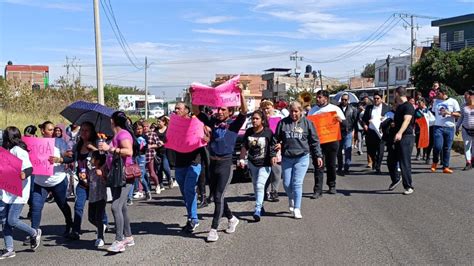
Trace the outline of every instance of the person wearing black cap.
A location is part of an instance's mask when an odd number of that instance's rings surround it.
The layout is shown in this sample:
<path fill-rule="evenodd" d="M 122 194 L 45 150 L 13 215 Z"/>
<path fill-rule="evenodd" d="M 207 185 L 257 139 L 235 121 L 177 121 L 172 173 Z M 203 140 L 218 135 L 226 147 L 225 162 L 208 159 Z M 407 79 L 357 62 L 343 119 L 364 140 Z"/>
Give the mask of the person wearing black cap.
<path fill-rule="evenodd" d="M 380 167 L 382 163 L 384 150 L 385 150 L 385 144 L 378 132 L 380 124 L 382 120 L 385 115 L 389 110 L 388 105 L 383 102 L 382 96 L 381 92 L 375 92 L 373 97 L 374 101 L 374 104 L 368 105 L 366 109 L 362 118 L 362 122 L 364 129 L 366 133 L 366 142 L 368 155 L 371 157 L 372 163 L 372 169 L 376 171 L 377 174 L 381 173 Z"/>

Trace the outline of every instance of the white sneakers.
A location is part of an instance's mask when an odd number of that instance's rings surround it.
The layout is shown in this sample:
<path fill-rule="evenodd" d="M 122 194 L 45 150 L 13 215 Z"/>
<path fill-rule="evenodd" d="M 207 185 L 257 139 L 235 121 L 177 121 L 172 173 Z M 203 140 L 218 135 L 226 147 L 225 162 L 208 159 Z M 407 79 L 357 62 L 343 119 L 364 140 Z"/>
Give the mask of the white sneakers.
<path fill-rule="evenodd" d="M 156 186 L 155 191 L 156 194 L 161 194 L 161 187 L 160 186 Z"/>
<path fill-rule="evenodd" d="M 140 198 L 144 197 L 144 194 L 142 192 L 138 192 L 132 197 L 135 199 L 142 199 Z"/>
<path fill-rule="evenodd" d="M 411 188 L 407 188 L 409 189 L 405 190 L 403 194 L 405 195 L 409 195 L 413 193 L 415 191 Z"/>
<path fill-rule="evenodd" d="M 302 219 L 302 217 L 301 210 L 299 208 L 295 208 L 293 212 L 295 220 L 296 219 Z"/>
<path fill-rule="evenodd" d="M 237 217 L 233 216 L 232 218 L 228 220 L 228 227 L 225 231 L 226 233 L 231 234 L 235 232 L 236 228 L 239 223 L 239 221 Z M 211 229 L 208 234 L 207 238 L 207 242 L 216 242 L 219 238 L 218 233 L 216 229 Z"/>
<path fill-rule="evenodd" d="M 292 213 L 294 212 L 294 201 L 293 199 L 289 199 L 289 212 Z"/>
<path fill-rule="evenodd" d="M 103 247 L 105 243 L 104 242 L 103 240 L 99 238 L 99 240 L 98 238 L 95 242 L 95 247 Z"/>

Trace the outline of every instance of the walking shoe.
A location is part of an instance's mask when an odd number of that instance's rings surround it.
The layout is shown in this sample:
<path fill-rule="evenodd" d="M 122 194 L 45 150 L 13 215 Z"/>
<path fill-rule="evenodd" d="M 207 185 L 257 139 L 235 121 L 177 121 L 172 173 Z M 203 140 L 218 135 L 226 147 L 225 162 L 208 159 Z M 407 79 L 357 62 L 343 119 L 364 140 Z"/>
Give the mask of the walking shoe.
<path fill-rule="evenodd" d="M 48 195 L 46 201 L 48 203 L 53 203 L 54 201 L 54 197 L 51 193 L 49 194 Z"/>
<path fill-rule="evenodd" d="M 416 155 L 415 160 L 415 161 L 419 161 L 420 159 L 420 155 Z"/>
<path fill-rule="evenodd" d="M 444 168 L 443 169 L 443 173 L 448 174 L 452 174 L 453 172 L 453 170 L 448 167 Z"/>
<path fill-rule="evenodd" d="M 279 198 L 278 193 L 279 192 L 273 191 L 269 193 L 271 194 L 270 195 L 268 201 L 271 202 L 279 202 Z"/>
<path fill-rule="evenodd" d="M 206 199 L 205 199 L 201 201 L 198 206 L 198 209 L 204 208 L 208 206 L 209 205 Z"/>
<path fill-rule="evenodd" d="M 431 172 L 435 172 L 437 168 L 438 164 L 436 163 L 432 163 L 431 168 Z"/>
<path fill-rule="evenodd" d="M 29 236 L 27 236 L 23 242 L 23 246 L 27 246 L 30 245 L 31 241 L 31 237 Z"/>
<path fill-rule="evenodd" d="M 358 156 L 359 155 L 360 155 L 364 154 L 360 151 L 357 151 Z"/>
<path fill-rule="evenodd" d="M 293 199 L 289 199 L 289 212 L 292 213 L 294 212 L 294 201 Z"/>
<path fill-rule="evenodd" d="M 411 188 L 407 188 L 409 189 L 405 190 L 403 194 L 405 195 L 409 195 L 413 193 L 415 191 Z"/>
<path fill-rule="evenodd" d="M 69 237 L 71 234 L 71 226 L 67 225 L 66 224 L 66 228 L 63 234 L 63 237 L 68 238 L 69 238 Z"/>
<path fill-rule="evenodd" d="M 393 183 L 391 183 L 388 189 L 390 191 L 392 191 L 401 183 L 402 179 L 400 178 L 399 180 Z"/>
<path fill-rule="evenodd" d="M 429 158 L 425 160 L 425 164 L 429 164 L 427 165 L 431 164 L 431 160 Z"/>
<path fill-rule="evenodd" d="M 238 221 L 237 217 L 233 216 L 230 220 L 229 218 L 228 224 L 228 228 L 225 231 L 226 233 L 231 234 L 235 232 L 236 228 L 239 223 L 239 219 Z"/>
<path fill-rule="evenodd" d="M 124 246 L 130 247 L 135 245 L 134 238 L 132 237 L 125 237 L 123 241 L 122 242 Z"/>
<path fill-rule="evenodd" d="M 158 184 L 158 186 L 156 186 L 155 191 L 156 194 L 161 194 L 161 188 Z"/>
<path fill-rule="evenodd" d="M 318 192 L 314 192 L 311 197 L 311 199 L 318 199 L 322 197 L 323 195 L 322 194 Z"/>
<path fill-rule="evenodd" d="M 463 171 L 467 171 L 472 169 L 472 164 L 471 163 L 467 163 L 465 167 L 464 166 Z"/>
<path fill-rule="evenodd" d="M 345 176 L 345 173 L 341 170 L 337 170 L 337 175 L 341 176 Z"/>
<path fill-rule="evenodd" d="M 328 194 L 336 194 L 337 192 L 335 187 L 330 187 L 328 191 Z"/>
<path fill-rule="evenodd" d="M 125 245 L 120 241 L 115 240 L 109 248 L 107 248 L 107 251 L 115 253 L 124 252 L 125 250 Z"/>
<path fill-rule="evenodd" d="M 188 221 L 189 225 L 187 229 L 188 234 L 189 233 L 193 233 L 199 225 L 199 222 L 196 220 L 192 220 Z"/>
<path fill-rule="evenodd" d="M 96 240 L 94 246 L 97 247 L 103 247 L 105 244 L 103 240 L 99 238 L 97 239 Z"/>
<path fill-rule="evenodd" d="M 11 258 L 15 257 L 16 255 L 15 251 L 2 250 L 0 254 L 0 260 Z"/>
<path fill-rule="evenodd" d="M 133 205 L 133 203 L 132 199 L 128 199 L 127 202 L 127 206 L 129 206 Z"/>
<path fill-rule="evenodd" d="M 39 246 L 41 242 L 41 237 L 42 233 L 41 229 L 37 229 L 37 231 L 36 236 L 29 238 L 31 239 L 30 246 L 32 250 L 36 250 Z"/>
<path fill-rule="evenodd" d="M 219 238 L 218 233 L 216 229 L 211 229 L 209 232 L 209 233 L 207 237 L 207 242 L 216 242 Z"/>
<path fill-rule="evenodd" d="M 259 222 L 261 219 L 261 211 L 259 208 L 257 211 L 256 209 L 253 215 L 253 219 L 254 217 L 255 222 Z"/>
<path fill-rule="evenodd" d="M 162 184 L 160 184 L 160 187 L 161 191 L 165 191 L 166 190 L 164 185 Z"/>
<path fill-rule="evenodd" d="M 143 193 L 139 192 L 137 192 L 133 197 L 133 199 L 140 199 L 145 195 Z"/>
<path fill-rule="evenodd" d="M 146 201 L 151 201 L 152 199 L 152 197 L 151 192 L 147 192 L 146 195 Z"/>
<path fill-rule="evenodd" d="M 294 218 L 297 219 L 302 219 L 302 217 L 301 210 L 299 208 L 295 208 L 294 211 Z"/>
<path fill-rule="evenodd" d="M 80 236 L 78 232 L 71 232 L 71 233 L 68 237 L 68 239 L 73 240 L 79 240 L 80 238 Z"/>
<path fill-rule="evenodd" d="M 176 180 L 173 180 L 172 184 L 174 188 L 175 187 L 179 187 L 179 185 Z"/>

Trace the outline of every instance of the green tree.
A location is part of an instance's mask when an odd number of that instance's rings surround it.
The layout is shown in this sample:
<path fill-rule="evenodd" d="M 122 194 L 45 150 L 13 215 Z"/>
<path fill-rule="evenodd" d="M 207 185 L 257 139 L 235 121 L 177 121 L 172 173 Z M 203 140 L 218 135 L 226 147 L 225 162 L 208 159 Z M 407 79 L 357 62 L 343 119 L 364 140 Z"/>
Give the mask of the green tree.
<path fill-rule="evenodd" d="M 116 109 L 118 108 L 118 95 L 121 94 L 144 94 L 144 90 L 140 90 L 135 87 L 127 87 L 110 84 L 106 84 L 104 87 L 104 99 L 105 105 L 111 108 Z M 93 90 L 93 94 L 95 97 L 96 100 L 97 98 L 97 90 Z"/>
<path fill-rule="evenodd" d="M 361 72 L 361 76 L 365 78 L 375 78 L 375 63 L 369 63 L 365 65 L 363 72 Z"/>
<path fill-rule="evenodd" d="M 348 89 L 348 85 L 346 84 L 342 84 L 333 86 L 332 87 L 330 91 L 332 93 L 336 93 L 340 91 L 343 91 Z"/>
<path fill-rule="evenodd" d="M 466 48 L 459 52 L 445 52 L 436 48 L 430 51 L 415 64 L 412 68 L 411 73 L 413 77 L 414 85 L 425 94 L 428 93 L 434 81 L 438 81 L 450 88 L 457 94 L 462 94 L 474 84 L 474 72 L 473 68 L 474 58 L 474 48 Z"/>

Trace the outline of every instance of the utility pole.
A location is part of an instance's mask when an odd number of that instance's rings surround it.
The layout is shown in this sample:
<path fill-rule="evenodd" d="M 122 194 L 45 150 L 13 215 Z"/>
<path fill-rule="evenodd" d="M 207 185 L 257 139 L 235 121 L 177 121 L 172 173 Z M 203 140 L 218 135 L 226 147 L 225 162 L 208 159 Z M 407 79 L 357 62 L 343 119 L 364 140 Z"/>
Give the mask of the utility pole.
<path fill-rule="evenodd" d="M 66 67 L 66 85 L 69 85 L 69 65 L 70 67 L 69 63 L 69 59 L 67 55 L 66 58 L 66 64 L 63 66 Z"/>
<path fill-rule="evenodd" d="M 320 80 L 320 87 L 322 91 L 323 89 L 323 84 L 321 70 L 318 70 L 318 72 Z"/>
<path fill-rule="evenodd" d="M 410 17 L 411 39 L 411 46 L 410 63 L 410 69 L 412 68 L 414 61 L 414 57 L 416 46 L 415 48 L 416 41 L 414 35 L 414 17 L 412 14 Z"/>
<path fill-rule="evenodd" d="M 299 57 L 298 55 L 298 51 L 296 51 L 290 56 L 290 60 L 293 61 L 295 61 L 295 73 L 296 85 L 296 89 L 298 89 L 298 74 L 299 76 L 298 69 L 299 69 L 298 64 L 298 60 L 302 61 L 303 59 L 303 57 Z"/>
<path fill-rule="evenodd" d="M 145 77 L 144 81 L 145 85 L 144 84 L 145 88 L 145 119 L 148 119 L 148 94 L 147 77 L 147 72 L 148 66 L 147 62 L 147 58 L 145 55 Z"/>
<path fill-rule="evenodd" d="M 104 96 L 103 78 L 102 63 L 102 59 L 101 36 L 100 28 L 99 5 L 99 0 L 93 0 L 94 17 L 95 33 L 95 39 L 96 61 L 96 76 L 97 80 L 98 100 L 99 104 L 105 105 Z"/>
<path fill-rule="evenodd" d="M 388 55 L 386 60 L 387 70 L 387 83 L 386 87 L 387 95 L 386 103 L 389 104 L 390 104 L 389 98 L 390 94 L 389 87 L 389 80 L 390 74 L 389 76 L 390 64 L 390 55 Z"/>

